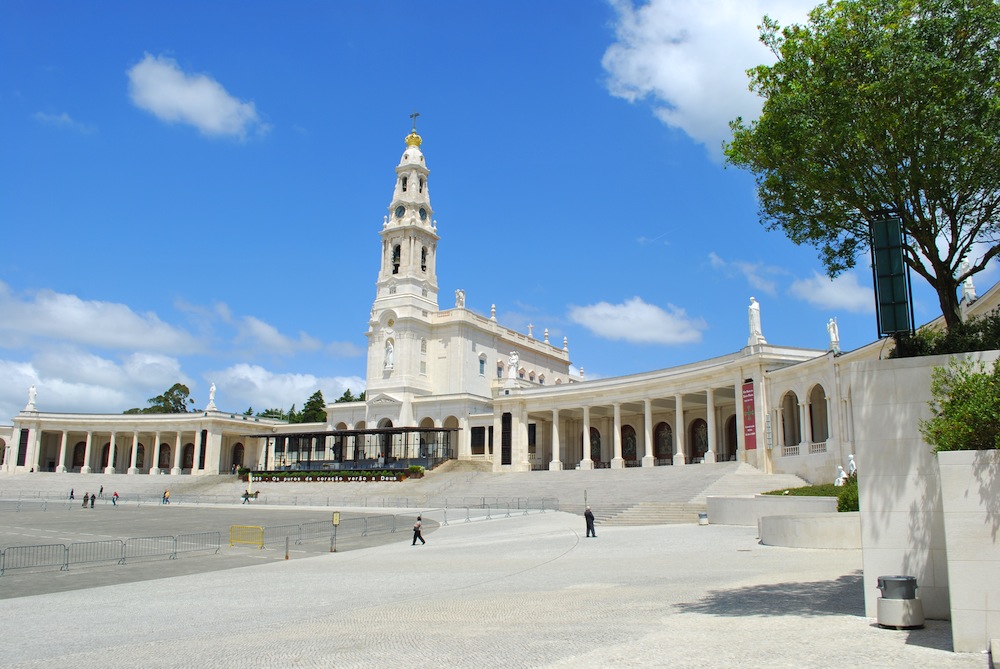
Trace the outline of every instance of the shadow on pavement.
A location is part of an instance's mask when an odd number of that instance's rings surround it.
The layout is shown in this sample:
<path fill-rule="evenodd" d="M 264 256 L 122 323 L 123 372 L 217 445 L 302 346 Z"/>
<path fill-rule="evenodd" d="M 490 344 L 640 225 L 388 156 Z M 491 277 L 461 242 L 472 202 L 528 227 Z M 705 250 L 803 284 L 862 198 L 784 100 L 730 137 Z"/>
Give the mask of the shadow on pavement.
<path fill-rule="evenodd" d="M 805 583 L 798 582 L 760 585 L 712 592 L 695 602 L 677 604 L 676 608 L 683 612 L 722 616 L 813 616 L 844 615 L 865 616 L 862 571 L 856 571 L 832 581 L 809 582 Z"/>

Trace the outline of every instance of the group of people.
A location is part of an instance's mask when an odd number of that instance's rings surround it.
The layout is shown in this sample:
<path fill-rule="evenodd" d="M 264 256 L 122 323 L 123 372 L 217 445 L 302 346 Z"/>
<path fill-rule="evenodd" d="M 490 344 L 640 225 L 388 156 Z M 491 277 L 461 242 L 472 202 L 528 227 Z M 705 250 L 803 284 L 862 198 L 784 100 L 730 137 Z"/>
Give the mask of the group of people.
<path fill-rule="evenodd" d="M 82 507 L 85 508 L 89 507 L 93 509 L 97 498 L 103 498 L 103 484 L 100 488 L 98 493 L 92 495 L 88 492 L 85 492 L 83 499 Z M 117 506 L 117 502 L 119 498 L 119 495 L 116 490 L 111 497 L 111 499 L 113 506 Z M 75 489 L 71 488 L 69 495 L 69 500 L 75 500 Z"/>

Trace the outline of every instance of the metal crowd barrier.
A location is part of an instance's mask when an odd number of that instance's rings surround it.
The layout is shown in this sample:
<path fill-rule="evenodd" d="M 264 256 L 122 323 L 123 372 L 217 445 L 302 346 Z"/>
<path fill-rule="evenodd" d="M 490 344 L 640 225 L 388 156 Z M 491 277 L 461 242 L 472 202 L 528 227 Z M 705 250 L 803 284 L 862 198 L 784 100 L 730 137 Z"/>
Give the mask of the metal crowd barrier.
<path fill-rule="evenodd" d="M 178 553 L 213 550 L 217 554 L 222 546 L 219 531 L 173 536 L 139 537 L 122 540 L 107 540 L 66 544 L 52 544 L 28 546 L 9 546 L 0 552 L 0 577 L 8 570 L 30 568 L 58 567 L 64 572 L 72 565 L 112 562 L 125 565 L 128 560 L 157 557 L 177 558 Z"/>

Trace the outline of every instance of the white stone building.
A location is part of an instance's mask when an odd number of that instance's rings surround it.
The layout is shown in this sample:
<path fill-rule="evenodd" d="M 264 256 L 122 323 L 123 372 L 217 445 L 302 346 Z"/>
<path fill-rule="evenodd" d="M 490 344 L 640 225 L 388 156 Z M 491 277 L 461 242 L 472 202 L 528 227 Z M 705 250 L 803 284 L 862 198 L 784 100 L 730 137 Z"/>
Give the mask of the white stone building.
<path fill-rule="evenodd" d="M 381 261 L 368 328 L 366 401 L 328 404 L 326 424 L 298 425 L 218 411 L 212 400 L 202 412 L 164 415 L 62 414 L 38 411 L 33 393 L 7 434 L 0 433 L 3 471 L 125 472 L 131 474 L 217 474 L 237 465 L 260 469 L 317 462 L 332 467 L 424 458 L 431 454 L 491 462 L 495 471 L 708 465 L 721 461 L 744 461 L 766 472 L 793 473 L 813 482 L 831 481 L 854 449 L 849 364 L 879 358 L 885 351 L 884 340 L 841 355 L 834 325 L 830 328 L 831 344 L 827 351 L 769 344 L 760 329 L 759 308 L 751 297 L 748 345 L 732 353 L 682 366 L 619 377 L 589 381 L 571 374 L 568 344 L 513 331 L 496 322 L 495 314 L 481 315 L 466 309 L 464 290 L 455 290 L 455 305 L 441 309 L 436 271 L 439 238 L 430 198 L 429 175 L 418 134 L 407 135 L 381 237 Z M 997 286 L 980 298 L 963 302 L 963 313 L 984 313 L 997 307 Z"/>

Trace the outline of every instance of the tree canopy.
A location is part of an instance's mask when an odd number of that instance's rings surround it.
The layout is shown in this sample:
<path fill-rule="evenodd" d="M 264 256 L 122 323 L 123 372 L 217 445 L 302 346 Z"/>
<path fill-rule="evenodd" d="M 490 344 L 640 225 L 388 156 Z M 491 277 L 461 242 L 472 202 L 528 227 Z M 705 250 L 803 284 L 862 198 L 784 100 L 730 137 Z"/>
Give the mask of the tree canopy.
<path fill-rule="evenodd" d="M 904 261 L 934 288 L 949 330 L 961 323 L 957 287 L 997 255 L 1000 209 L 1000 4 L 995 0 L 830 0 L 811 11 L 808 24 L 783 27 L 764 16 L 760 38 L 777 56 L 778 62 L 749 70 L 750 88 L 765 99 L 759 119 L 747 124 L 741 117 L 731 122 L 732 140 L 723 147 L 729 163 L 756 173 L 761 222 L 769 229 L 781 229 L 794 243 L 815 245 L 830 277 L 854 266 L 858 255 L 869 247 L 870 223 L 890 215 L 900 218 L 909 240 Z M 974 243 L 983 245 L 975 251 L 979 258 L 969 256 Z"/>
<path fill-rule="evenodd" d="M 186 385 L 176 382 L 172 387 L 159 396 L 147 400 L 149 406 L 142 408 L 132 408 L 123 413 L 128 414 L 153 414 L 176 413 L 188 413 L 188 404 L 193 405 L 195 401 L 189 397 L 190 391 Z"/>
<path fill-rule="evenodd" d="M 321 390 L 317 390 L 304 404 L 303 409 L 297 417 L 297 422 L 306 423 L 316 423 L 321 422 L 325 423 L 327 420 L 327 415 L 325 409 L 326 404 L 322 394 Z"/>

